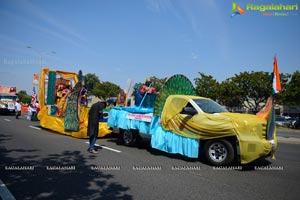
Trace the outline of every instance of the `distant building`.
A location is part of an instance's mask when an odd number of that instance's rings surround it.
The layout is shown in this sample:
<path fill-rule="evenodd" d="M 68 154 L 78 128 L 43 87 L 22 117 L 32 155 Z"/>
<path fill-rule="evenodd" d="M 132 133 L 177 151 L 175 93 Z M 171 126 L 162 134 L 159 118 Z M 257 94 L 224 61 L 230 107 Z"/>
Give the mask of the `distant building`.
<path fill-rule="evenodd" d="M 276 115 L 287 116 L 289 116 L 300 115 L 300 106 L 286 106 L 275 104 L 274 108 L 275 112 Z M 255 114 L 261 110 L 265 105 L 265 103 L 261 103 L 260 102 L 259 107 L 257 110 L 253 109 L 251 109 L 245 106 L 240 107 L 226 108 L 231 112 L 248 113 L 250 113 Z M 249 106 L 248 102 L 244 102 L 244 104 Z M 255 103 L 253 102 L 252 102 L 253 104 Z"/>

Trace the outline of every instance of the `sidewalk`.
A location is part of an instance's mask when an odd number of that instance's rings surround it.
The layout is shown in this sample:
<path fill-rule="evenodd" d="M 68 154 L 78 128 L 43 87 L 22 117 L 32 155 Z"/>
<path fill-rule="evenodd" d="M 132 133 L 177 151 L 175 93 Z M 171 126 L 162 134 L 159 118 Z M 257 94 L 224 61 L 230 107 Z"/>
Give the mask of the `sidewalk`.
<path fill-rule="evenodd" d="M 277 131 L 281 131 L 282 133 L 282 131 L 292 133 L 296 133 L 300 134 L 300 129 L 294 129 L 282 127 L 276 127 Z"/>
<path fill-rule="evenodd" d="M 279 143 L 283 143 L 296 144 L 300 144 L 300 129 L 293 129 L 281 127 L 278 127 L 276 128 L 278 132 L 286 132 L 290 134 L 287 136 L 281 136 L 283 135 L 279 136 L 277 135 L 278 144 Z M 293 137 L 294 133 L 297 136 Z"/>
<path fill-rule="evenodd" d="M 277 136 L 277 139 L 278 143 L 283 143 L 296 144 L 300 144 L 300 138 L 287 137 Z"/>

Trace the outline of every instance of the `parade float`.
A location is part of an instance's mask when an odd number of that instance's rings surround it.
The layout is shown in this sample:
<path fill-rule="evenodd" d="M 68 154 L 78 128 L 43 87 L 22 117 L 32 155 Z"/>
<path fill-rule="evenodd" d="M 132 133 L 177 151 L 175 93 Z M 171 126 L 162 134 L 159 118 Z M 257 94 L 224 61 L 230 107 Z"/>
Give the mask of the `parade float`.
<path fill-rule="evenodd" d="M 266 110 L 258 115 L 234 113 L 230 113 L 222 106 L 210 99 L 203 97 L 196 96 L 196 92 L 191 82 L 184 75 L 174 75 L 168 79 L 158 94 L 145 93 L 144 95 L 139 94 L 139 89 L 135 85 L 135 106 L 131 107 L 123 107 L 119 106 L 115 107 L 110 111 L 108 119 L 108 125 L 118 132 L 121 140 L 126 145 L 131 146 L 141 138 L 146 135 L 151 136 L 151 146 L 156 149 L 166 152 L 176 154 L 180 154 L 192 158 L 197 158 L 202 157 L 211 164 L 216 166 L 231 164 L 236 161 L 240 163 L 245 164 L 265 156 L 273 155 L 277 147 L 277 143 L 275 131 L 272 133 L 272 137 L 268 137 L 268 117 L 270 113 L 270 109 Z"/>
<path fill-rule="evenodd" d="M 84 80 L 85 78 L 80 70 L 78 74 L 71 72 L 67 72 L 56 70 L 51 70 L 47 68 L 42 68 L 39 79 L 39 86 L 38 97 L 40 110 L 38 114 L 38 118 L 40 122 L 40 126 L 47 129 L 57 132 L 61 134 L 68 135 L 78 138 L 88 138 L 87 134 L 88 116 L 89 108 L 86 101 L 86 90 L 84 86 Z M 112 132 L 105 121 L 99 119 L 99 137 L 102 137 Z"/>

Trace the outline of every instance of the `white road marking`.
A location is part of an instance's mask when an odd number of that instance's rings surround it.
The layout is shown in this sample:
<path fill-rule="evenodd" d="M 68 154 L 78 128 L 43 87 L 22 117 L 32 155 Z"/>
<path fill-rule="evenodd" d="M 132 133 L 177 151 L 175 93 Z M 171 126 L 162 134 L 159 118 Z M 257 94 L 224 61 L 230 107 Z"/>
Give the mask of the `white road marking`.
<path fill-rule="evenodd" d="M 7 188 L 5 184 L 0 180 L 0 195 L 1 193 L 0 199 L 15 200 L 16 200 L 15 198 Z"/>
<path fill-rule="evenodd" d="M 123 152 L 122 151 L 111 148 L 101 145 L 97 144 L 94 145 L 102 148 L 105 149 L 119 153 Z M 88 142 L 84 142 L 88 144 L 90 143 Z"/>
<path fill-rule="evenodd" d="M 27 126 L 34 129 L 41 130 L 41 128 L 33 126 Z"/>
<path fill-rule="evenodd" d="M 3 119 L 6 121 L 12 121 L 9 119 Z"/>
<path fill-rule="evenodd" d="M 99 146 L 105 149 L 113 151 L 118 153 L 122 153 L 120 152 L 122 151 L 111 148 L 101 145 Z"/>

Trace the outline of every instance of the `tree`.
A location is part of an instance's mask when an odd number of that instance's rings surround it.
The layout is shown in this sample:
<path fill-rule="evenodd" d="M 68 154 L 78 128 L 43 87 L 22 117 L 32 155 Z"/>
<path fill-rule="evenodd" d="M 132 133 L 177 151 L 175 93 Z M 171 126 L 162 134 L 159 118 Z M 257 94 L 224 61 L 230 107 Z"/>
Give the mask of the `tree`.
<path fill-rule="evenodd" d="M 221 104 L 226 106 L 227 107 L 232 109 L 236 109 L 240 110 L 242 106 L 240 99 L 240 94 L 239 89 L 236 84 L 232 81 L 232 78 L 228 78 L 220 84 L 219 91 L 218 99 Z"/>
<path fill-rule="evenodd" d="M 94 74 L 96 73 L 92 74 L 89 73 L 85 75 L 85 85 L 88 91 L 93 91 L 96 84 L 97 85 L 99 82 L 100 84 L 100 79 L 98 78 L 99 77 Z"/>
<path fill-rule="evenodd" d="M 279 100 L 282 104 L 291 105 L 300 105 L 300 73 L 297 69 L 292 75 L 281 75 L 282 92 L 278 94 L 278 98 Z"/>
<path fill-rule="evenodd" d="M 287 89 L 287 85 L 289 81 L 291 78 L 291 74 L 286 73 L 286 74 L 281 73 L 280 75 L 281 91 L 279 93 L 275 94 L 275 102 L 278 104 L 283 104 L 281 105 L 285 104 L 286 105 L 289 101 L 288 97 L 289 91 Z"/>
<path fill-rule="evenodd" d="M 20 90 L 17 94 L 18 98 L 20 101 L 20 102 L 29 104 L 31 102 L 31 98 L 33 98 L 29 95 L 28 95 L 26 91 L 22 90 Z"/>
<path fill-rule="evenodd" d="M 196 91 L 197 95 L 205 97 L 210 98 L 216 101 L 218 98 L 219 88 L 219 84 L 210 74 L 209 76 L 204 74 L 204 73 L 199 72 L 200 78 L 196 78 L 194 79 L 196 87 Z"/>
<path fill-rule="evenodd" d="M 159 92 L 165 83 L 167 79 L 168 78 L 164 78 L 160 79 L 155 76 L 151 76 L 153 77 L 150 77 L 150 79 L 152 83 L 152 87 L 154 87 L 157 92 Z M 138 84 L 138 88 L 140 88 L 146 83 L 139 82 L 141 83 L 136 83 Z"/>
<path fill-rule="evenodd" d="M 93 92 L 93 94 L 99 98 L 103 98 L 101 99 L 105 100 L 110 97 L 114 97 L 118 96 L 119 93 L 121 88 L 117 85 L 113 83 L 106 81 L 107 82 L 97 83 L 96 84 L 92 92 Z"/>
<path fill-rule="evenodd" d="M 155 76 L 150 77 L 151 80 L 154 88 L 155 88 L 157 92 L 159 92 L 165 83 L 167 79 L 168 78 L 164 78 L 160 79 Z"/>
<path fill-rule="evenodd" d="M 238 96 L 238 100 L 240 105 L 242 105 L 250 110 L 257 111 L 261 108 L 261 103 L 266 103 L 267 99 L 271 94 L 271 90 L 272 86 L 270 79 L 270 73 L 266 72 L 254 72 L 252 71 L 251 73 L 247 72 L 243 72 L 239 74 L 240 75 L 235 74 L 235 77 L 231 78 L 232 82 L 235 85 L 234 88 L 236 91 L 233 93 Z"/>

